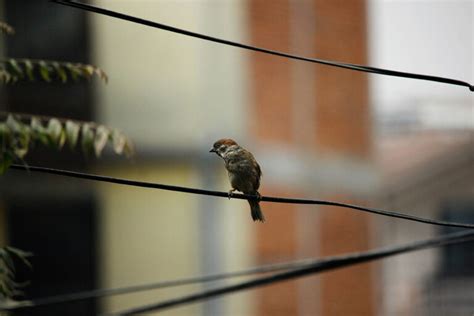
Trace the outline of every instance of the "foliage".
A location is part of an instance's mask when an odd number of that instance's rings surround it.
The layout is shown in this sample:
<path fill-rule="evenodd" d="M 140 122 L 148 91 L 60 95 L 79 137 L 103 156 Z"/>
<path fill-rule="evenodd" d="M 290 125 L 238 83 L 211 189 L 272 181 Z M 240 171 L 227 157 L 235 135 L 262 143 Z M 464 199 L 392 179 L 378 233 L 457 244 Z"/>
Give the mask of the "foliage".
<path fill-rule="evenodd" d="M 94 153 L 98 158 L 107 143 L 112 143 L 115 153 L 129 156 L 133 153 L 132 145 L 128 138 L 118 130 L 91 122 L 82 122 L 65 119 L 61 119 L 50 117 L 41 117 L 30 115 L 19 115 L 0 112 L 0 175 L 4 173 L 13 162 L 22 161 L 30 148 L 38 144 L 59 150 L 67 143 L 71 149 L 76 148 L 79 141 L 83 151 L 87 154 Z M 96 76 L 107 83 L 108 77 L 102 69 L 88 64 L 42 60 L 9 58 L 0 61 L 0 83 L 11 84 L 21 81 L 31 81 L 40 80 L 48 83 L 58 81 L 63 83 L 85 79 L 89 79 Z M 14 29 L 6 23 L 0 21 L 0 30 L 5 33 L 14 34 Z"/>
<path fill-rule="evenodd" d="M 0 174 L 4 173 L 13 162 L 17 160 L 22 161 L 29 149 L 39 144 L 58 150 L 62 149 L 66 142 L 72 150 L 79 144 L 85 154 L 95 154 L 95 156 L 100 157 L 103 150 L 107 143 L 111 144 L 115 153 L 129 156 L 133 154 L 133 146 L 129 139 L 119 130 L 91 122 L 86 122 L 48 117 L 43 117 L 27 115 L 17 115 L 6 113 L 2 114 L 7 117 L 4 122 L 0 122 Z"/>
<path fill-rule="evenodd" d="M 21 261 L 22 263 L 31 268 L 31 265 L 27 258 L 33 254 L 11 247 L 7 246 L 0 249 L 0 298 L 5 297 L 10 297 L 21 294 L 20 287 L 21 289 L 22 285 L 14 281 L 14 274 L 15 270 L 14 261 L 15 258 Z"/>
<path fill-rule="evenodd" d="M 67 144 L 72 150 L 80 146 L 86 154 L 94 154 L 99 157 L 107 143 L 111 144 L 115 153 L 130 156 L 133 152 L 132 144 L 126 136 L 119 130 L 91 122 L 85 122 L 59 118 L 0 112 L 0 175 L 4 173 L 13 162 L 22 160 L 32 147 L 41 145 L 60 150 Z M 64 83 L 86 79 L 90 79 L 95 76 L 107 83 L 108 79 L 106 73 L 99 68 L 88 64 L 43 60 L 8 58 L 10 59 L 0 59 L 0 84 L 12 84 L 22 81 L 29 81 L 60 82 Z M 21 250 L 7 246 L 0 249 L 0 298 L 4 303 L 6 298 L 11 298 L 21 293 L 19 289 L 22 285 L 14 281 L 14 261 L 20 261 L 29 266 L 30 264 L 27 258 L 30 254 Z M 0 33 L 14 34 L 14 28 L 4 22 L 0 21 Z"/>
<path fill-rule="evenodd" d="M 48 82 L 57 81 L 65 83 L 69 80 L 77 81 L 81 79 L 89 79 L 95 75 L 106 82 L 107 82 L 108 78 L 105 72 L 99 68 L 88 64 L 42 60 L 24 59 L 17 59 L 11 58 L 6 60 L 0 60 L 0 83 L 14 83 L 18 81 L 30 80 L 28 81 L 40 80 Z"/>
<path fill-rule="evenodd" d="M 70 79 L 74 81 L 81 79 L 89 79 L 95 75 L 106 82 L 109 80 L 105 72 L 99 68 L 88 64 L 65 62 L 42 60 L 9 58 L 11 59 L 0 60 L 0 83 L 14 83 L 18 81 L 25 80 L 33 81 L 36 80 L 42 80 L 47 82 L 58 81 L 65 83 Z M 0 32 L 11 35 L 15 33 L 14 27 L 0 20 Z"/>

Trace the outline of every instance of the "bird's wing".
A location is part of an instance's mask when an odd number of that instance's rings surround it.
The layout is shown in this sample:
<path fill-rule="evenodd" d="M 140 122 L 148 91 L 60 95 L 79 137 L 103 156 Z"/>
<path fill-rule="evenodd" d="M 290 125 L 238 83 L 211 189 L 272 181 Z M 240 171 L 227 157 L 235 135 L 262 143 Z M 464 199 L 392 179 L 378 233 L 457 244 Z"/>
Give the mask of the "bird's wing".
<path fill-rule="evenodd" d="M 260 185 L 260 180 L 262 176 L 262 172 L 260 167 L 258 163 L 256 163 L 256 168 L 257 176 L 256 183 L 257 185 L 256 186 L 257 191 Z"/>

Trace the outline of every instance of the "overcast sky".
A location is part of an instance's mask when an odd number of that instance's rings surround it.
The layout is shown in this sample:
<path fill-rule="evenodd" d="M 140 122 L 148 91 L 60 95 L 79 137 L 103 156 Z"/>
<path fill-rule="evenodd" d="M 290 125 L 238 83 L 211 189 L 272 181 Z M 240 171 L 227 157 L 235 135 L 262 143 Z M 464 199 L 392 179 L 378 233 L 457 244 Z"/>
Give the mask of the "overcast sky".
<path fill-rule="evenodd" d="M 369 0 L 369 12 L 370 64 L 373 66 L 411 72 L 416 72 L 452 78 L 466 81 L 472 84 L 474 80 L 474 0 Z M 376 110 L 385 109 L 395 109 L 431 99 L 453 101 L 465 104 L 474 103 L 474 94 L 464 87 L 451 86 L 430 82 L 393 78 L 381 76 L 371 76 L 372 102 Z"/>

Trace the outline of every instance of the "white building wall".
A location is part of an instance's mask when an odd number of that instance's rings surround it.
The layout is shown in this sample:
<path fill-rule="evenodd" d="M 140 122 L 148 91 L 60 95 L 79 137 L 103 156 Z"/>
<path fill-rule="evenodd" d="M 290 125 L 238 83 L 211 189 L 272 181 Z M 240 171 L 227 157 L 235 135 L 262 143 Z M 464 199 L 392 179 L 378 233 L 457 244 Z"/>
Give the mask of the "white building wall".
<path fill-rule="evenodd" d="M 228 137 L 240 140 L 246 136 L 247 94 L 246 52 L 236 49 L 92 13 L 91 20 L 93 63 L 104 69 L 109 76 L 109 83 L 97 85 L 98 121 L 123 129 L 135 144 L 138 154 L 134 163 L 127 162 L 101 169 L 102 173 L 143 180 L 220 190 L 228 190 L 228 180 L 222 178 L 224 167 L 213 173 L 220 160 L 207 152 L 217 138 Z M 121 189 L 113 186 L 101 186 L 102 210 L 101 236 L 102 242 L 102 287 L 135 284 L 228 271 L 240 270 L 252 265 L 252 229 L 249 225 L 248 207 L 245 202 L 144 190 Z M 245 1 L 110 1 L 100 0 L 92 4 L 112 10 L 196 32 L 238 41 L 246 41 Z M 249 293 L 242 293 L 206 303 L 169 311 L 165 315 L 206 315 L 218 311 L 218 315 L 250 315 L 253 307 Z M 159 291 L 106 300 L 104 306 L 109 311 L 160 300 L 166 297 L 203 290 L 204 287 L 195 286 L 169 291 Z M 175 157 L 181 153 L 195 156 L 182 158 L 174 165 L 152 160 L 163 152 Z M 122 260 L 126 248 L 132 248 L 133 258 Z M 147 163 L 144 167 L 141 158 L 146 158 Z M 139 155 L 151 153 L 149 157 Z M 138 210 L 131 210 L 134 204 Z"/>
<path fill-rule="evenodd" d="M 121 127 L 143 148 L 154 149 L 191 147 L 199 150 L 209 147 L 209 140 L 225 136 L 239 139 L 246 135 L 243 131 L 246 107 L 245 62 L 246 53 L 239 49 L 224 46 L 100 15 L 92 15 L 94 62 L 106 70 L 110 78 L 109 85 L 98 87 L 99 120 Z M 244 2 L 237 1 L 95 1 L 94 4 L 127 14 L 214 36 L 240 41 L 245 40 Z"/>

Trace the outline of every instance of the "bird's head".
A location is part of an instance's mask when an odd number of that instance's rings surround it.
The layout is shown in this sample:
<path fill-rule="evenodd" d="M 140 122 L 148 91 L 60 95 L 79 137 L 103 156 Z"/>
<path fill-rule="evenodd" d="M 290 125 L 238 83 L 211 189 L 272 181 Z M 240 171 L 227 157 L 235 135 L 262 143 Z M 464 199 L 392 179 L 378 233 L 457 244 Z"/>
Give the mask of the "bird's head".
<path fill-rule="evenodd" d="M 238 145 L 234 140 L 230 139 L 220 139 L 213 144 L 213 146 L 210 151 L 215 153 L 221 157 L 226 153 L 231 146 L 238 146 Z"/>

